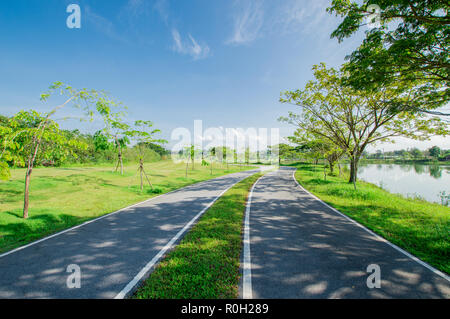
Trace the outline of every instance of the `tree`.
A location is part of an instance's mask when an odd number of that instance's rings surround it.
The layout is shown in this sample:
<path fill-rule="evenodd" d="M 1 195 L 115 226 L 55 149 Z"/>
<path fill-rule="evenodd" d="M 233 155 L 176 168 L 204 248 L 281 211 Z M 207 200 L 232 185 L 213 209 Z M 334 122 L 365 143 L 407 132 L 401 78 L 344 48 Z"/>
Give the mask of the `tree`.
<path fill-rule="evenodd" d="M 170 151 L 166 149 L 162 146 L 158 144 L 154 143 L 147 143 L 146 146 L 151 149 L 155 151 L 157 153 L 162 157 L 166 156 L 171 153 L 170 152 Z"/>
<path fill-rule="evenodd" d="M 428 138 L 430 134 L 448 134 L 447 126 L 437 117 L 429 118 L 424 115 L 408 112 L 406 107 L 397 106 L 394 111 L 391 97 L 397 93 L 395 89 L 388 87 L 380 87 L 377 92 L 367 91 L 359 91 L 344 85 L 342 72 L 334 69 L 327 69 L 324 64 L 313 67 L 315 80 L 309 81 L 303 90 L 289 91 L 284 92 L 279 100 L 283 103 L 288 103 L 300 107 L 300 113 L 289 112 L 289 116 L 280 118 L 280 120 L 293 124 L 302 130 L 328 141 L 343 150 L 350 159 L 351 163 L 349 182 L 355 183 L 357 179 L 357 169 L 360 158 L 367 146 L 382 141 L 389 141 L 392 137 L 401 136 L 423 140 Z M 403 98 L 407 101 L 407 97 Z"/>
<path fill-rule="evenodd" d="M 349 37 L 366 25 L 364 22 L 374 17 L 378 18 L 380 25 L 367 31 L 363 43 L 348 58 L 350 62 L 345 69 L 350 72 L 346 81 L 356 89 L 369 88 L 375 91 L 380 84 L 386 85 L 400 81 L 414 84 L 420 98 L 415 100 L 416 103 L 410 105 L 410 110 L 425 112 L 437 115 L 450 115 L 446 113 L 438 112 L 433 110 L 448 103 L 450 99 L 450 63 L 449 59 L 450 45 L 450 18 L 448 14 L 450 7 L 448 0 L 419 1 L 403 0 L 365 0 L 359 3 L 348 0 L 333 0 L 327 11 L 343 17 L 343 21 L 331 35 L 341 42 L 345 38 Z M 380 12 L 374 16 L 374 8 L 380 8 Z"/>
<path fill-rule="evenodd" d="M 212 147 L 212 149 L 211 147 L 209 151 L 210 163 L 210 172 L 211 176 L 213 172 L 213 165 L 214 159 L 215 159 L 217 154 L 216 153 L 216 147 Z"/>
<path fill-rule="evenodd" d="M 287 138 L 291 141 L 291 142 L 297 144 L 304 153 L 306 151 L 307 155 L 313 159 L 316 165 L 319 159 L 323 159 L 328 162 L 328 166 L 330 170 L 330 174 L 333 175 L 334 173 L 334 168 L 336 164 L 341 158 L 345 152 L 336 145 L 332 143 L 327 139 L 323 139 L 321 136 L 316 136 L 310 132 L 302 131 L 304 130 L 297 129 L 294 133 L 294 135 Z M 325 176 L 326 179 L 326 173 Z"/>
<path fill-rule="evenodd" d="M 130 126 L 122 121 L 121 114 L 116 114 L 109 119 L 103 131 L 106 136 L 108 137 L 108 141 L 112 141 L 113 144 L 117 152 L 117 162 L 115 166 L 115 171 L 117 172 L 120 166 L 120 173 L 122 176 L 124 172 L 123 165 L 123 149 L 127 147 L 130 142 Z"/>
<path fill-rule="evenodd" d="M 114 146 L 114 144 L 108 141 L 108 137 L 103 134 L 102 131 L 98 131 L 94 133 L 93 139 L 95 150 L 96 151 L 100 151 L 109 150 L 113 148 Z"/>
<path fill-rule="evenodd" d="M 282 159 L 286 159 L 292 155 L 293 151 L 293 147 L 289 145 L 284 143 L 281 143 L 272 147 L 278 154 L 278 165 L 281 165 L 281 161 Z"/>
<path fill-rule="evenodd" d="M 227 169 L 228 171 L 229 167 L 229 159 L 233 153 L 233 150 L 230 149 L 225 146 L 222 146 L 220 150 L 221 152 L 222 159 L 222 163 L 226 163 Z"/>
<path fill-rule="evenodd" d="M 205 151 L 203 150 L 201 151 L 202 157 L 202 161 L 201 165 L 204 166 L 209 166 L 209 164 L 205 159 Z"/>
<path fill-rule="evenodd" d="M 417 160 L 423 157 L 423 155 L 422 151 L 421 151 L 417 148 L 412 148 L 410 151 L 410 153 L 415 160 Z"/>
<path fill-rule="evenodd" d="M 196 148 L 194 144 L 192 144 L 189 148 L 189 157 L 191 161 L 192 165 L 192 170 L 194 170 L 194 167 L 195 159 L 198 153 L 200 153 L 200 150 Z"/>
<path fill-rule="evenodd" d="M 50 118 L 59 110 L 69 105 L 83 111 L 84 116 L 92 119 L 95 113 L 99 114 L 105 122 L 109 121 L 112 108 L 116 103 L 106 98 L 105 93 L 93 90 L 82 89 L 78 90 L 61 82 L 55 82 L 49 88 L 49 90 L 41 95 L 41 101 L 46 102 L 53 95 L 58 94 L 66 100 L 61 104 L 51 109 L 50 112 L 42 114 L 33 111 L 27 112 L 19 112 L 14 120 L 18 123 L 25 123 L 25 127 L 20 135 L 26 136 L 26 140 L 27 168 L 25 178 L 24 202 L 23 217 L 28 219 L 29 197 L 29 188 L 31 180 L 31 176 L 35 162 L 43 142 L 51 143 L 54 147 L 48 149 L 60 152 L 63 157 L 73 147 L 80 147 L 77 141 L 69 140 L 62 134 L 57 123 Z"/>
<path fill-rule="evenodd" d="M 126 132 L 127 136 L 129 136 L 134 139 L 137 143 L 137 147 L 139 152 L 139 165 L 138 170 L 140 174 L 140 186 L 141 192 L 143 189 L 143 177 L 145 177 L 151 188 L 153 191 L 153 186 L 144 168 L 144 158 L 145 154 L 144 151 L 147 146 L 152 143 L 167 143 L 167 141 L 162 139 L 155 139 L 154 135 L 161 132 L 159 129 L 152 129 L 153 123 L 150 121 L 137 120 L 134 124 L 134 128 Z"/>
<path fill-rule="evenodd" d="M 247 147 L 246 146 L 244 155 L 245 161 L 245 162 L 248 166 L 249 165 L 250 157 L 250 149 L 251 148 Z"/>
<path fill-rule="evenodd" d="M 15 162 L 22 159 L 18 155 L 22 148 L 18 140 L 21 134 L 25 131 L 25 127 L 21 126 L 16 118 L 7 118 L 3 116 L 0 119 L 0 180 L 6 180 L 10 178 L 10 171 L 9 167 L 8 162 L 12 161 Z"/>
<path fill-rule="evenodd" d="M 435 146 L 431 147 L 428 151 L 429 155 L 437 160 L 440 156 L 441 154 L 441 150 L 438 146 Z"/>

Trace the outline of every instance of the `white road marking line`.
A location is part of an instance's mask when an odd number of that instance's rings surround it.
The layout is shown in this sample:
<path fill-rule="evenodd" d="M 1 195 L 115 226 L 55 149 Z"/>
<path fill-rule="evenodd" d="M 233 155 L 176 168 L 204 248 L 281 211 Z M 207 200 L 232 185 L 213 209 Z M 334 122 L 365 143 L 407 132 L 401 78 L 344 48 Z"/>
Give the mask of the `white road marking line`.
<path fill-rule="evenodd" d="M 242 292 L 243 299 L 253 299 L 252 283 L 251 274 L 251 265 L 250 242 L 250 218 L 251 202 L 254 189 L 257 184 L 263 176 L 254 183 L 250 191 L 247 202 L 245 214 L 244 229 L 244 246 L 243 269 L 243 294 Z"/>
<path fill-rule="evenodd" d="M 121 209 L 117 211 L 110 213 L 104 215 L 94 219 L 85 222 L 79 225 L 64 230 L 43 238 L 30 243 L 19 247 L 7 252 L 0 254 L 0 258 L 4 257 L 11 254 L 29 247 L 50 239 L 81 227 L 94 222 L 113 215 L 124 211 L 134 207 L 138 206 L 147 202 L 152 201 L 162 196 L 168 195 L 194 186 L 198 186 L 199 184 L 211 181 L 230 176 L 240 173 L 239 171 L 238 173 L 234 173 L 226 175 L 221 176 L 217 178 L 198 182 L 190 185 L 188 185 L 182 188 L 176 189 L 167 193 L 162 194 L 143 201 Z M 243 172 L 248 172 L 247 170 Z"/>
<path fill-rule="evenodd" d="M 175 242 L 188 230 L 195 221 L 199 218 L 224 194 L 234 186 L 247 177 L 244 177 L 244 178 L 240 180 L 233 184 L 221 193 L 211 202 L 199 213 L 186 224 L 170 241 L 160 250 L 158 254 L 154 256 L 152 260 L 146 264 L 136 276 L 116 295 L 114 299 L 124 299 L 132 290 L 143 278 L 151 269 L 164 255 L 167 251 L 173 247 Z"/>
<path fill-rule="evenodd" d="M 346 219 L 359 227 L 363 229 L 372 235 L 377 239 L 387 244 L 416 262 L 430 270 L 434 273 L 440 276 L 450 282 L 450 277 L 423 261 L 394 244 L 382 237 L 372 231 L 356 221 L 352 219 L 346 215 L 340 212 L 336 209 L 332 207 L 308 191 L 297 181 L 295 177 L 295 173 L 297 170 L 296 168 L 293 173 L 293 178 L 297 185 L 303 190 L 316 200 L 320 202 L 329 208 L 333 211 Z"/>

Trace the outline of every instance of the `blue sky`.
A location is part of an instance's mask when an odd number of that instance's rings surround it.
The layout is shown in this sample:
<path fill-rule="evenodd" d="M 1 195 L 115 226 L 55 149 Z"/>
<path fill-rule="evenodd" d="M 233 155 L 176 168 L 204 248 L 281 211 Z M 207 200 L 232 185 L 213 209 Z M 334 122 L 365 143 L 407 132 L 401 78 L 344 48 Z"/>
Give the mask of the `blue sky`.
<path fill-rule="evenodd" d="M 330 0 L 241 0 L 109 0 L 5 0 L 0 2 L 0 112 L 10 115 L 25 107 L 45 111 L 50 107 L 39 102 L 39 96 L 53 81 L 63 81 L 75 87 L 84 87 L 104 90 L 128 106 L 130 120 L 141 119 L 152 120 L 163 132 L 164 137 L 169 138 L 172 130 L 177 127 L 192 128 L 194 120 L 201 119 L 204 127 L 257 128 L 280 127 L 282 136 L 289 135 L 294 129 L 277 121 L 278 117 L 286 114 L 291 108 L 278 102 L 280 91 L 301 88 L 311 77 L 311 65 L 323 62 L 338 67 L 361 40 L 361 35 L 349 39 L 340 44 L 329 36 L 340 21 L 326 12 Z M 68 29 L 66 7 L 73 3 L 81 7 L 81 29 Z M 403 141 L 400 145 L 384 147 L 387 149 L 418 144 Z M 83 128 L 92 131 L 98 129 L 99 124 L 95 122 Z M 81 125 L 70 121 L 62 125 L 71 128 Z"/>

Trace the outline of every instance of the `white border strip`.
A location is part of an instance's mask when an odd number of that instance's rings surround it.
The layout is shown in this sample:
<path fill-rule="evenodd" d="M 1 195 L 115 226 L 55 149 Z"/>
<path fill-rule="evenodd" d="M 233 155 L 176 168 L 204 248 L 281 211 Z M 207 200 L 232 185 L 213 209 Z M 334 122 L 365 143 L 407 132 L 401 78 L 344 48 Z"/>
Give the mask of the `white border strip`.
<path fill-rule="evenodd" d="M 301 189 L 307 193 L 312 197 L 326 206 L 336 213 L 343 217 L 354 224 L 363 229 L 375 237 L 379 240 L 387 244 L 408 257 L 426 268 L 430 270 L 437 275 L 438 275 L 450 282 L 450 277 L 423 261 L 394 244 L 364 226 L 346 215 L 340 212 L 336 209 L 332 207 L 308 191 L 297 181 L 295 177 L 295 173 L 297 170 L 296 168 L 293 172 L 293 178 L 296 183 Z"/>
<path fill-rule="evenodd" d="M 114 299 L 124 299 L 143 278 L 159 260 L 163 257 L 166 252 L 172 248 L 177 240 L 191 227 L 193 223 L 203 215 L 220 197 L 237 184 L 247 178 L 255 174 L 245 177 L 233 184 L 222 192 L 200 212 L 187 223 L 163 248 L 155 255 L 151 261 L 147 263 L 135 277 L 116 295 Z"/>
<path fill-rule="evenodd" d="M 244 229 L 244 245 L 243 254 L 244 252 L 243 261 L 243 289 L 242 295 L 243 299 L 253 299 L 252 283 L 251 274 L 251 264 L 250 241 L 250 218 L 251 202 L 254 189 L 257 184 L 264 176 L 261 176 L 253 185 L 250 191 L 247 202 L 245 214 Z"/>
<path fill-rule="evenodd" d="M 134 207 L 138 206 L 147 202 L 152 201 L 160 197 L 192 187 L 197 185 L 203 183 L 230 176 L 234 175 L 239 173 L 253 171 L 251 170 L 246 171 L 238 172 L 220 176 L 215 178 L 194 183 L 157 196 L 151 198 L 143 201 L 121 209 L 111 213 L 109 213 L 75 226 L 56 233 L 38 240 L 32 242 L 9 251 L 2 254 L 0 254 L 0 259 L 6 256 L 16 252 L 37 244 L 65 233 L 76 229 L 86 225 L 102 219 L 124 211 Z"/>

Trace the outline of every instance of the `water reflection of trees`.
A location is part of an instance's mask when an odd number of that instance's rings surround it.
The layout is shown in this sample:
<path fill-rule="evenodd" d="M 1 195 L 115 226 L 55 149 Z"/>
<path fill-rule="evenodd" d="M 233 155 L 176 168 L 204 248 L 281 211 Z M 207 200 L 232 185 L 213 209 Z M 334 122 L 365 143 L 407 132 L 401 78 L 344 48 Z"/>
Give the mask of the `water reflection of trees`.
<path fill-rule="evenodd" d="M 408 173 L 412 170 L 413 166 L 412 168 L 412 165 L 408 164 L 400 164 L 398 165 L 401 170 L 402 171 Z"/>
<path fill-rule="evenodd" d="M 420 174 L 424 173 L 425 169 L 425 166 L 420 164 L 415 163 L 413 166 L 414 167 L 414 171 L 418 174 Z"/>
<path fill-rule="evenodd" d="M 431 165 L 430 167 L 429 165 L 429 170 L 430 176 L 436 179 L 438 179 L 442 177 L 442 170 L 440 166 L 436 165 Z"/>

